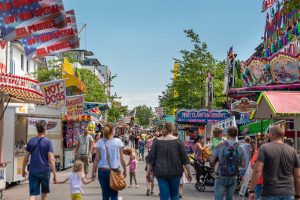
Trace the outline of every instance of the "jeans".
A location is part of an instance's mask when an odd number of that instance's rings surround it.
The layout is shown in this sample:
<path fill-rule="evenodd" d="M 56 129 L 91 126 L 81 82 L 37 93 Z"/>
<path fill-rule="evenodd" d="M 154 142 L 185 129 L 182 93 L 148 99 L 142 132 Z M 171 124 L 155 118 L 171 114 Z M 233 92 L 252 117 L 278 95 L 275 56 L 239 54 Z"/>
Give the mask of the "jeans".
<path fill-rule="evenodd" d="M 232 200 L 234 195 L 235 189 L 236 189 L 237 179 L 235 178 L 217 178 L 215 181 L 215 200 L 223 200 L 223 199 L 226 193 L 226 200 Z"/>
<path fill-rule="evenodd" d="M 284 196 L 265 196 L 261 197 L 261 200 L 294 200 L 294 196 L 292 195 L 286 195 Z"/>
<path fill-rule="evenodd" d="M 110 175 L 110 170 L 100 170 L 99 168 L 98 173 L 98 177 L 102 190 L 102 199 L 105 200 L 118 200 L 118 191 L 115 191 L 111 189 L 109 185 Z"/>
<path fill-rule="evenodd" d="M 255 192 L 256 200 L 261 200 L 262 185 L 258 184 L 257 184 L 255 188 Z"/>
<path fill-rule="evenodd" d="M 160 196 L 160 200 L 179 200 L 179 186 L 181 177 L 167 178 L 169 179 L 162 178 L 158 178 L 157 176 L 158 186 L 159 184 Z"/>
<path fill-rule="evenodd" d="M 36 196 L 40 195 L 41 191 L 44 194 L 50 193 L 50 172 L 46 172 L 42 173 L 29 173 L 29 182 L 30 196 Z"/>

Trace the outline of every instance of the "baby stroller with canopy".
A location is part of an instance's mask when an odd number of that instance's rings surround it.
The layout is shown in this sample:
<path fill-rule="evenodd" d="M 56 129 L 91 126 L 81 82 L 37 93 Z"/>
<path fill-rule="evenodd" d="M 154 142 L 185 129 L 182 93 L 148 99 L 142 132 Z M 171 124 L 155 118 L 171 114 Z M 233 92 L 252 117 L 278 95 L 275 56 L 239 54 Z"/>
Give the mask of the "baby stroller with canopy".
<path fill-rule="evenodd" d="M 211 167 L 206 165 L 205 162 L 201 161 L 198 160 L 193 157 L 189 156 L 191 157 L 189 158 L 193 160 L 192 165 L 194 168 L 196 172 L 196 181 L 195 188 L 200 192 L 204 192 L 207 186 L 211 187 L 214 186 L 215 179 L 214 176 L 214 169 Z"/>

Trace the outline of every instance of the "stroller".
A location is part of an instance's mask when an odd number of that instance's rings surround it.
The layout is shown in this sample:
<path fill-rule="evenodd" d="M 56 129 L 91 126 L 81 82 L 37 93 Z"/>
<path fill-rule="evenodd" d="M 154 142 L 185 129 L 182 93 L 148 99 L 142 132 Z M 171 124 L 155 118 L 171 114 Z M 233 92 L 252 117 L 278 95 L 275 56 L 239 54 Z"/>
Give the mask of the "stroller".
<path fill-rule="evenodd" d="M 196 172 L 196 181 L 195 188 L 200 192 L 204 192 L 207 186 L 211 186 L 210 187 L 214 186 L 215 179 L 214 176 L 214 169 L 210 167 L 205 165 L 205 163 L 197 160 L 193 157 L 189 156 L 191 157 L 189 158 L 193 160 L 193 163 L 191 164 L 194 168 Z"/>

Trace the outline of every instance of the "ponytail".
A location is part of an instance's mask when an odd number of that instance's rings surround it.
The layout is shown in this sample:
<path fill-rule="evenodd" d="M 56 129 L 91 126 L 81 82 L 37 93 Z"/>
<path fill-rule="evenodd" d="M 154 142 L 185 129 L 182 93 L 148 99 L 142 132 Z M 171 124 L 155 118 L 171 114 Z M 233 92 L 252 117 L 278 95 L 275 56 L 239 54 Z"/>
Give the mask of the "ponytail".
<path fill-rule="evenodd" d="M 103 132 L 104 138 L 109 139 L 113 134 L 113 125 L 109 123 L 110 124 L 106 124 Z"/>
<path fill-rule="evenodd" d="M 162 134 L 163 136 L 167 136 L 169 134 L 173 133 L 175 129 L 174 125 L 170 122 L 167 122 L 163 130 L 162 129 Z"/>

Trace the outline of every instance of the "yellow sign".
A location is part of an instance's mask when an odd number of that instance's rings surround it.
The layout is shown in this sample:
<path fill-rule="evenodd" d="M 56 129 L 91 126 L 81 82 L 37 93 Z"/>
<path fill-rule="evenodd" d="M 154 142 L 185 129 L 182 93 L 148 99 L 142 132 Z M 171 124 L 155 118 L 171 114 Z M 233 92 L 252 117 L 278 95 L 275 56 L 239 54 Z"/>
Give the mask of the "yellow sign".
<path fill-rule="evenodd" d="M 80 79 L 73 75 L 68 74 L 64 74 L 63 77 L 65 80 L 66 78 L 66 87 L 74 87 L 78 88 L 81 92 L 85 93 L 86 92 L 86 88 L 84 84 Z"/>

